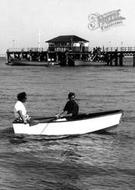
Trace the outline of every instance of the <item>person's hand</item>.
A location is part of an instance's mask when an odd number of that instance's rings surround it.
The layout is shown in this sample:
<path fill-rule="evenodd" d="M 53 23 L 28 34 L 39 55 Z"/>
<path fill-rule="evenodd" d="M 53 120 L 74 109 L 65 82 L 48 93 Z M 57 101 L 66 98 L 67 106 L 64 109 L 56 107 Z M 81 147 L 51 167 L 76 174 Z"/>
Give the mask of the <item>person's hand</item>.
<path fill-rule="evenodd" d="M 60 118 L 60 114 L 57 114 L 55 115 L 58 120 Z"/>
<path fill-rule="evenodd" d="M 28 120 L 30 120 L 32 118 L 27 114 L 25 118 Z"/>

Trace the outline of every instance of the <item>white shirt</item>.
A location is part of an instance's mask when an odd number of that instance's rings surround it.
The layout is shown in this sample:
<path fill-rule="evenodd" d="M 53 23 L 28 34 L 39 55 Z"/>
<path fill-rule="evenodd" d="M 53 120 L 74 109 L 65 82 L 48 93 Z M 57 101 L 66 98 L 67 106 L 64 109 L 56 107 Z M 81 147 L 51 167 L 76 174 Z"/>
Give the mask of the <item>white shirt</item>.
<path fill-rule="evenodd" d="M 23 116 L 27 117 L 27 113 L 26 109 L 24 105 L 21 101 L 17 101 L 14 107 L 14 112 L 15 118 L 20 118 L 20 114 L 19 116 L 18 111 L 21 111 Z"/>

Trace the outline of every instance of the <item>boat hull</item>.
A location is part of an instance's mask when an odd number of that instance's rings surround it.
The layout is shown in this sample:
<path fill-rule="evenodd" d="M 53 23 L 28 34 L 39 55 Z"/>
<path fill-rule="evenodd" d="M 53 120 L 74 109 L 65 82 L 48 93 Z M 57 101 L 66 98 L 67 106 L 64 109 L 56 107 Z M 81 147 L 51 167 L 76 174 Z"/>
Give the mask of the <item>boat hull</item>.
<path fill-rule="evenodd" d="M 52 121 L 50 121 L 42 123 L 41 122 L 35 125 L 31 126 L 29 124 L 17 123 L 13 123 L 14 134 L 18 134 L 37 135 L 57 136 L 62 135 L 79 135 L 83 134 L 90 133 L 102 130 L 106 130 L 114 126 L 117 126 L 120 122 L 121 117 L 122 115 L 122 111 L 118 110 L 119 111 L 115 110 L 117 111 L 113 111 L 105 112 L 101 113 L 89 114 L 85 117 L 80 119 L 74 120 L 68 120 L 68 122 L 65 118 Z"/>
<path fill-rule="evenodd" d="M 5 64 L 8 64 L 6 65 L 17 66 L 49 66 L 58 65 L 58 63 L 54 62 L 47 62 L 33 61 L 27 61 L 23 60 L 25 61 L 21 60 L 14 60 Z"/>
<path fill-rule="evenodd" d="M 75 66 L 105 66 L 106 64 L 106 62 L 90 61 L 85 61 L 79 60 L 75 60 L 74 65 Z"/>

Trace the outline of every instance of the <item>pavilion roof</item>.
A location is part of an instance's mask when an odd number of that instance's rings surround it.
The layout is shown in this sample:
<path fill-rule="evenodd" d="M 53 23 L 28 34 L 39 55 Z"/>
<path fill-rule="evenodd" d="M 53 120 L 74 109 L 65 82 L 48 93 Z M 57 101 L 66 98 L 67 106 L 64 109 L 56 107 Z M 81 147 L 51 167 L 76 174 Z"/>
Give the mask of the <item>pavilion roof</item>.
<path fill-rule="evenodd" d="M 65 42 L 63 43 L 71 42 L 69 43 L 74 42 L 74 43 L 81 42 L 90 42 L 82 38 L 75 35 L 61 35 L 63 36 L 59 36 L 54 38 L 47 41 L 45 42 L 50 43 L 60 43 Z"/>

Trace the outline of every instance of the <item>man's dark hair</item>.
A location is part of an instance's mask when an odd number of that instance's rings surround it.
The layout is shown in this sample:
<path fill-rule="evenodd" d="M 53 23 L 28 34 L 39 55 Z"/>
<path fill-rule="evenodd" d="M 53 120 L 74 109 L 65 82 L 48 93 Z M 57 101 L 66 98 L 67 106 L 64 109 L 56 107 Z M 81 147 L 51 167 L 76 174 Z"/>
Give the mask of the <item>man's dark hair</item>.
<path fill-rule="evenodd" d="M 24 100 L 27 96 L 28 95 L 24 92 L 22 92 L 17 95 L 17 99 L 20 101 Z"/>
<path fill-rule="evenodd" d="M 68 99 L 71 99 L 72 96 L 75 96 L 75 93 L 74 92 L 70 92 L 68 95 Z"/>

